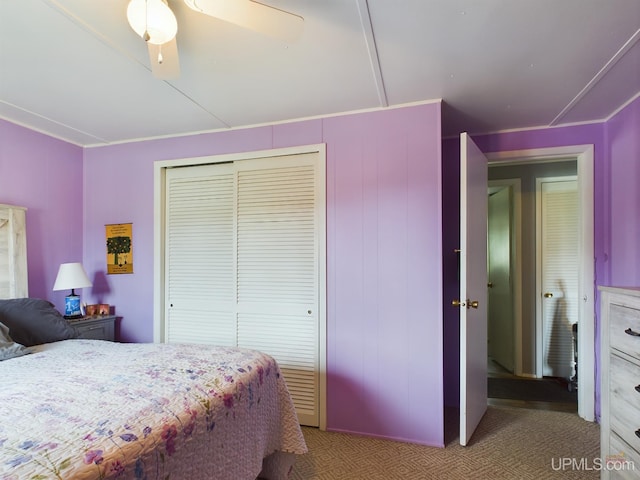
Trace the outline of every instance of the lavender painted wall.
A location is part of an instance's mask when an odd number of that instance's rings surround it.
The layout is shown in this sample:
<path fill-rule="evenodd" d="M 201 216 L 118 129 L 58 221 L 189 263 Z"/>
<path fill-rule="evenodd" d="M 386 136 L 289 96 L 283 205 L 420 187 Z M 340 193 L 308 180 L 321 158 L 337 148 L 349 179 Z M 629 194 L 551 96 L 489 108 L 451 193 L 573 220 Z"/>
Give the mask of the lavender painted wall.
<path fill-rule="evenodd" d="M 441 199 L 440 104 L 435 104 L 240 130 L 87 149 L 85 153 L 85 266 L 94 278 L 93 299 L 113 304 L 122 319 L 120 334 L 124 341 L 152 341 L 153 261 L 153 161 L 248 151 L 318 143 L 327 144 L 327 428 L 441 446 L 443 442 L 441 267 Z M 104 224 L 133 222 L 134 274 L 105 276 Z"/>
<path fill-rule="evenodd" d="M 444 405 L 459 407 L 460 387 L 459 383 L 460 371 L 460 320 L 459 307 L 452 306 L 451 301 L 459 297 L 459 263 L 458 254 L 454 251 L 460 247 L 460 143 L 459 139 L 448 139 L 442 142 L 442 185 L 443 223 L 442 227 L 443 249 L 443 268 L 442 272 L 443 284 L 443 350 Z"/>
<path fill-rule="evenodd" d="M 640 285 L 640 136 L 640 98 L 638 98 L 607 123 L 605 129 L 610 170 L 610 184 L 616 186 L 610 190 L 610 224 L 606 231 L 610 232 L 609 243 L 609 257 L 610 277 L 605 285 L 632 286 Z"/>
<path fill-rule="evenodd" d="M 60 309 L 64 310 L 64 297 L 70 292 L 53 292 L 52 289 L 60 263 L 82 261 L 83 228 L 83 152 L 81 148 L 0 119 L 0 203 L 17 205 L 26 207 L 28 272 L 29 293 L 31 297 L 45 298 L 51 301 Z"/>
<path fill-rule="evenodd" d="M 327 186 L 328 208 L 328 290 L 329 426 L 336 430 L 364 433 L 434 445 L 443 445 L 442 341 L 441 283 L 440 192 L 440 108 L 433 106 L 388 111 L 383 115 L 371 115 L 335 117 L 324 121 L 324 138 L 328 147 Z"/>

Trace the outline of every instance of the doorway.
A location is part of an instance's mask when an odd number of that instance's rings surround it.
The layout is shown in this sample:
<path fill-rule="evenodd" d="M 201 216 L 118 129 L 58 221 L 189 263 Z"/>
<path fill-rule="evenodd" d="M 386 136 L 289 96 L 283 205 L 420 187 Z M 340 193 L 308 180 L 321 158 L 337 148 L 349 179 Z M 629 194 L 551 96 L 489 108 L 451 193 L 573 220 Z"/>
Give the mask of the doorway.
<path fill-rule="evenodd" d="M 488 385 L 489 397 L 520 406 L 577 412 L 577 393 L 571 382 L 574 351 L 571 339 L 571 324 L 564 325 L 563 320 L 576 319 L 578 270 L 575 246 L 577 242 L 575 177 L 549 177 L 559 172 L 575 172 L 575 162 L 561 163 L 501 168 L 519 177 L 489 181 L 488 196 L 488 323 Z M 533 368 L 523 372 L 522 341 L 527 352 L 534 352 L 536 361 Z M 535 202 L 535 218 L 523 218 L 521 197 L 522 183 L 527 193 L 524 203 L 525 211 L 531 207 L 530 202 Z M 521 271 L 521 256 L 533 256 L 537 259 L 534 271 Z M 524 294 L 528 304 L 535 306 L 535 316 L 521 310 L 521 298 Z M 522 336 L 522 318 L 527 326 L 535 322 L 535 334 Z M 535 292 L 522 292 L 523 277 L 526 285 L 535 284 Z M 566 208 L 566 193 L 573 193 L 571 208 Z M 570 289 L 555 288 L 558 279 Z M 499 177 L 502 172 L 494 169 L 491 176 Z M 526 238 L 524 251 L 521 238 L 523 230 Z M 546 295 L 542 300 L 542 289 Z"/>
<path fill-rule="evenodd" d="M 580 209 L 578 224 L 581 234 L 581 242 L 576 248 L 579 265 L 579 291 L 577 303 L 578 317 L 585 327 L 581 330 L 593 330 L 593 280 L 589 281 L 589 276 L 593 277 L 593 254 L 592 191 L 593 155 L 591 146 L 577 146 L 519 152 L 504 152 L 487 155 L 490 161 L 489 177 L 491 181 L 489 193 L 495 193 L 506 189 L 509 193 L 503 192 L 503 196 L 511 196 L 512 212 L 520 212 L 521 225 L 515 225 L 518 215 L 511 215 L 509 244 L 511 264 L 510 269 L 513 307 L 506 306 L 513 311 L 513 333 L 508 334 L 513 340 L 513 361 L 489 362 L 490 375 L 512 376 L 530 381 L 544 377 L 537 367 L 540 356 L 538 349 L 536 313 L 537 296 L 536 291 L 536 264 L 535 239 L 525 233 L 530 227 L 525 224 L 535 222 L 536 216 L 535 199 L 530 203 L 528 197 L 535 196 L 535 177 L 576 175 L 578 179 L 578 194 Z M 581 384 L 578 390 L 578 414 L 588 420 L 594 420 L 593 390 L 594 386 L 594 357 L 588 353 L 594 346 L 593 335 L 583 331 L 575 340 L 576 346 L 583 345 L 582 350 L 587 354 L 581 360 Z M 525 183 L 523 175 L 519 172 L 530 168 L 534 186 Z M 515 193 L 514 179 L 522 180 L 521 192 Z M 516 199 L 523 202 L 519 207 L 513 206 Z M 489 278 L 490 294 L 495 285 Z M 517 235 L 523 231 L 522 239 L 517 241 Z M 495 341 L 497 337 L 489 332 L 489 337 Z M 490 343 L 488 351 L 496 351 Z M 520 299 L 516 300 L 518 293 L 522 295 Z M 525 253 L 532 248 L 534 253 Z"/>

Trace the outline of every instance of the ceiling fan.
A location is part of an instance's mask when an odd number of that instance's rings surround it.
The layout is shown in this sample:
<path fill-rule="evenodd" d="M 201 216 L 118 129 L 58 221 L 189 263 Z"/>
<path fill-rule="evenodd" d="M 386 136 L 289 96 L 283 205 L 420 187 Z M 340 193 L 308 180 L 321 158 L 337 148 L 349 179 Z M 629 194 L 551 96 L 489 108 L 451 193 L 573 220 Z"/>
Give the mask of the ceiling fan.
<path fill-rule="evenodd" d="M 179 76 L 179 64 L 176 37 L 178 27 L 176 18 L 166 0 L 130 0 L 127 9 L 127 18 L 132 29 L 147 42 L 152 71 L 155 76 L 161 79 L 171 79 Z M 185 4 L 193 10 L 254 31 L 289 42 L 295 41 L 301 34 L 304 20 L 301 16 L 251 0 L 184 0 Z"/>

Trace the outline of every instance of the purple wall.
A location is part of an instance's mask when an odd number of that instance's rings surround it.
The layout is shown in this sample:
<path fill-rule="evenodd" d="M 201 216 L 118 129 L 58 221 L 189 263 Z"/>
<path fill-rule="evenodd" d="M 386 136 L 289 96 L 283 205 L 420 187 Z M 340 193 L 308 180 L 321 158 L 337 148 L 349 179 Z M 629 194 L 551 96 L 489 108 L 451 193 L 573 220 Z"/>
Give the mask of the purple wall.
<path fill-rule="evenodd" d="M 324 137 L 328 151 L 327 181 L 328 213 L 328 310 L 329 424 L 332 429 L 365 433 L 435 445 L 443 445 L 443 427 L 441 289 L 439 276 L 432 273 L 441 271 L 440 209 L 440 109 L 438 104 L 423 107 L 389 111 L 385 113 L 336 117 L 324 121 Z"/>
<path fill-rule="evenodd" d="M 83 175 L 82 148 L 64 142 L 5 121 L 0 120 L 0 203 L 26 206 L 28 272 L 29 294 L 33 297 L 45 298 L 53 302 L 59 309 L 64 310 L 64 298 L 69 292 L 52 292 L 59 265 L 66 262 L 82 261 L 83 231 Z"/>
<path fill-rule="evenodd" d="M 640 126 L 640 97 L 605 124 L 605 131 L 607 142 L 607 155 L 610 169 L 608 173 L 610 184 L 616 187 L 610 189 L 609 227 L 605 229 L 609 246 L 609 264 L 610 276 L 607 282 L 602 284 L 621 286 L 640 286 Z"/>
<path fill-rule="evenodd" d="M 85 153 L 85 267 L 94 280 L 93 299 L 116 305 L 116 313 L 122 316 L 120 338 L 130 341 L 151 341 L 153 337 L 153 161 L 259 150 L 308 144 L 327 143 L 327 428 L 443 446 L 442 338 L 441 285 L 441 260 L 441 199 L 440 104 L 428 105 L 240 130 L 87 149 Z M 105 276 L 104 224 L 133 222 L 134 274 Z"/>
<path fill-rule="evenodd" d="M 443 343 L 444 403 L 448 406 L 459 407 L 460 401 L 460 320 L 459 307 L 455 307 L 450 303 L 454 299 L 459 298 L 459 255 L 454 251 L 460 247 L 460 139 L 446 139 L 442 145 L 442 199 L 443 209 L 442 216 L 443 220 L 442 231 L 443 268 L 442 272 L 443 286 Z"/>

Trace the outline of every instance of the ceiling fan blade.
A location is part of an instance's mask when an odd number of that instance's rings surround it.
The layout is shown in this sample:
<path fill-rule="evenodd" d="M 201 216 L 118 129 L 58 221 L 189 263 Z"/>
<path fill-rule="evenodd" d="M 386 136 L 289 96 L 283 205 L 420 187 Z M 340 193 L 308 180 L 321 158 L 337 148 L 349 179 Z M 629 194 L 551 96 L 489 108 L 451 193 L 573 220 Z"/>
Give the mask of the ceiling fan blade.
<path fill-rule="evenodd" d="M 168 42 L 161 45 L 157 45 L 147 42 L 151 68 L 154 76 L 160 79 L 166 80 L 178 78 L 180 75 L 180 69 L 176 37 Z"/>
<path fill-rule="evenodd" d="M 289 42 L 293 42 L 299 38 L 302 32 L 304 21 L 303 17 L 251 0 L 185 0 L 186 4 L 194 10 L 251 30 Z"/>

